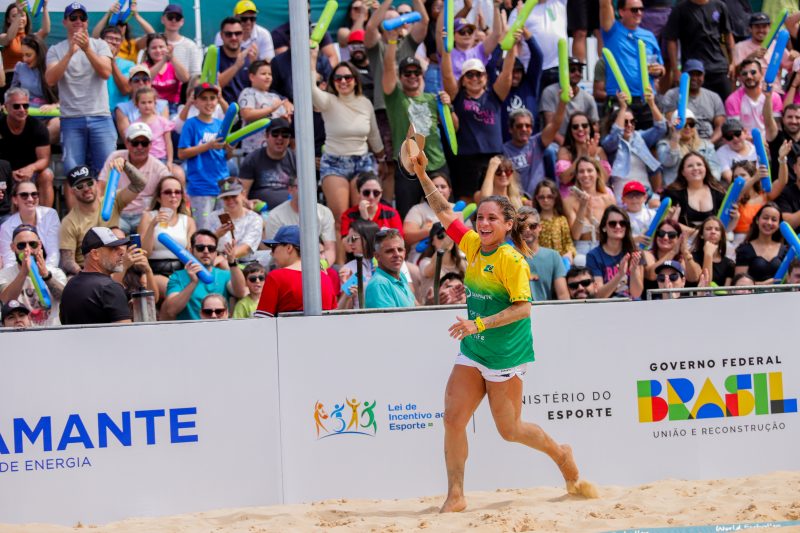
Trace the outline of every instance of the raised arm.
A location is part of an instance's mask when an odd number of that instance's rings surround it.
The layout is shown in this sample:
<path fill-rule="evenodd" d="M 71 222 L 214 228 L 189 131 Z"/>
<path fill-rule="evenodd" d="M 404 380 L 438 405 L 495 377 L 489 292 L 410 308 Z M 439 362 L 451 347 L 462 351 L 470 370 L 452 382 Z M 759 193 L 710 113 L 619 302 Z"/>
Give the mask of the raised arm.
<path fill-rule="evenodd" d="M 373 48 L 377 44 L 381 37 L 379 28 L 384 19 L 386 12 L 391 8 L 393 0 L 384 0 L 378 8 L 373 12 L 368 21 L 365 30 L 364 44 L 367 49 Z"/>
<path fill-rule="evenodd" d="M 451 205 L 434 184 L 425 171 L 428 161 L 423 151 L 421 149 L 416 157 L 412 157 L 415 173 L 421 184 L 426 200 L 439 220 L 446 230 L 458 217 L 453 211 Z"/>
<path fill-rule="evenodd" d="M 501 101 L 504 101 L 508 95 L 512 87 L 513 79 L 513 69 L 516 57 L 516 46 L 512 46 L 508 51 L 504 60 L 502 71 L 493 85 L 493 89 Z M 520 30 L 515 36 L 518 41 L 522 34 Z"/>
<path fill-rule="evenodd" d="M 493 53 L 504 33 L 505 25 L 499 10 L 499 0 L 494 0 L 493 4 L 493 21 L 491 30 L 484 40 L 484 50 L 487 56 Z"/>
<path fill-rule="evenodd" d="M 600 0 L 599 16 L 601 28 L 606 32 L 610 31 L 615 22 L 614 6 L 613 5 L 612 0 Z"/>
<path fill-rule="evenodd" d="M 441 65 L 440 63 L 443 88 L 452 99 L 455 99 L 459 89 L 457 80 L 454 75 L 452 64 L 451 54 L 445 51 L 441 54 Z"/>
<path fill-rule="evenodd" d="M 382 80 L 382 87 L 384 94 L 389 95 L 395 90 L 397 83 L 396 60 L 398 29 L 387 33 L 388 43 L 385 48 L 383 73 Z"/>
<path fill-rule="evenodd" d="M 416 43 L 422 43 L 427 35 L 429 22 L 430 21 L 429 16 L 425 7 L 423 0 L 413 0 L 413 9 L 421 15 L 421 20 L 413 24 L 412 25 L 409 34 Z"/>

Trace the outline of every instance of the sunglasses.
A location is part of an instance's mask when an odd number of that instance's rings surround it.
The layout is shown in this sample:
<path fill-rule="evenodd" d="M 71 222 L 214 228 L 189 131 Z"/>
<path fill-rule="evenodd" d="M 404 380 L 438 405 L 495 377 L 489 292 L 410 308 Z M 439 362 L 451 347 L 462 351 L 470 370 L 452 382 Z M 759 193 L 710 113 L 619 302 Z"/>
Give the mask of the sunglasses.
<path fill-rule="evenodd" d="M 209 252 L 216 252 L 217 250 L 217 246 L 215 245 L 211 245 L 196 244 L 194 247 L 195 251 L 200 252 L 198 253 Z"/>
<path fill-rule="evenodd" d="M 518 123 L 514 125 L 515 130 L 516 129 L 532 129 L 532 124 L 528 123 Z"/>
<path fill-rule="evenodd" d="M 145 139 L 141 140 L 133 140 L 129 141 L 132 147 L 149 147 L 150 143 L 150 141 Z"/>
<path fill-rule="evenodd" d="M 346 236 L 345 241 L 350 244 L 353 244 L 361 239 L 362 238 L 358 235 L 351 235 L 347 237 Z"/>
<path fill-rule="evenodd" d="M 261 274 L 263 275 L 256 275 L 248 276 L 247 280 L 252 283 L 261 282 L 265 280 L 265 275 Z"/>
<path fill-rule="evenodd" d="M 170 13 L 166 15 L 165 14 L 165 18 L 170 21 L 175 22 L 181 21 L 183 18 L 183 16 L 179 14 L 175 13 Z"/>
<path fill-rule="evenodd" d="M 135 76 L 129 80 L 132 82 L 137 83 L 145 83 L 151 81 L 150 77 L 146 75 L 141 75 L 143 76 Z"/>
<path fill-rule="evenodd" d="M 513 173 L 513 168 L 498 168 L 494 174 L 498 176 L 502 175 L 511 176 Z"/>
<path fill-rule="evenodd" d="M 551 201 L 555 199 L 555 196 L 553 195 L 537 195 L 536 198 L 537 200 L 542 201 Z"/>
<path fill-rule="evenodd" d="M 625 119 L 624 121 L 624 125 L 627 126 L 631 126 L 635 125 L 635 119 Z"/>
<path fill-rule="evenodd" d="M 201 313 L 205 316 L 221 316 L 227 312 L 227 309 L 223 308 L 202 308 Z"/>
<path fill-rule="evenodd" d="M 12 108 L 16 110 L 23 109 L 27 110 L 28 108 L 29 110 L 30 104 L 28 103 L 14 103 L 13 105 L 12 103 Z"/>
<path fill-rule="evenodd" d="M 662 283 L 666 281 L 667 277 L 672 282 L 676 282 L 681 277 L 679 273 L 672 273 L 667 276 L 666 274 L 660 274 L 656 275 L 657 281 Z"/>
<path fill-rule="evenodd" d="M 39 193 L 36 191 L 32 191 L 34 192 L 20 192 L 16 193 L 16 196 L 21 198 L 24 200 L 26 200 L 30 198 L 32 199 L 36 199 L 39 197 Z"/>
<path fill-rule="evenodd" d="M 180 196 L 184 193 L 183 192 L 182 190 L 162 190 L 160 195 L 175 196 Z"/>
<path fill-rule="evenodd" d="M 628 222 L 624 220 L 609 220 L 608 222 L 607 220 L 607 225 L 611 228 L 627 228 L 628 226 Z"/>
<path fill-rule="evenodd" d="M 755 69 L 750 69 L 752 70 L 745 70 L 741 71 L 741 76 L 745 77 L 750 76 L 756 76 L 759 72 L 759 71 Z"/>
<path fill-rule="evenodd" d="M 582 73 L 583 69 L 583 67 L 581 66 L 573 66 L 569 68 L 569 72 L 572 73 Z"/>
<path fill-rule="evenodd" d="M 590 279 L 586 279 L 578 281 L 570 282 L 567 285 L 569 289 L 573 289 L 574 290 L 582 286 L 582 287 L 586 288 L 592 284 L 594 280 Z"/>
<path fill-rule="evenodd" d="M 409 70 L 405 70 L 402 74 L 402 76 L 406 77 L 410 77 L 415 76 L 413 77 L 418 77 L 422 75 L 422 71 L 418 69 L 407 69 Z"/>
<path fill-rule="evenodd" d="M 665 237 L 671 240 L 677 238 L 678 234 L 676 231 L 657 230 L 656 235 L 659 238 L 663 238 Z"/>
<path fill-rule="evenodd" d="M 37 241 L 21 241 L 16 244 L 16 248 L 18 251 L 22 251 L 27 247 L 29 247 L 34 250 L 38 249 L 40 243 Z"/>
<path fill-rule="evenodd" d="M 351 74 L 338 74 L 333 76 L 333 81 L 336 82 L 344 82 L 348 83 L 354 80 L 354 76 Z"/>
<path fill-rule="evenodd" d="M 270 134 L 271 137 L 276 138 L 290 139 L 291 137 L 291 133 L 286 131 L 271 131 Z"/>
<path fill-rule="evenodd" d="M 368 197 L 373 196 L 371 197 L 377 198 L 381 196 L 382 192 L 381 190 L 373 189 L 365 189 L 361 191 L 361 195 L 368 198 Z"/>
<path fill-rule="evenodd" d="M 464 77 L 468 79 L 472 79 L 481 78 L 484 74 L 478 71 L 470 71 L 466 73 L 465 72 Z"/>
<path fill-rule="evenodd" d="M 475 30 L 471 28 L 466 28 L 468 29 L 462 29 L 457 31 L 457 35 L 458 34 L 462 36 L 469 36 L 473 34 Z"/>
<path fill-rule="evenodd" d="M 240 37 L 243 35 L 243 31 L 224 31 L 226 32 L 222 32 L 223 36 L 228 38 L 235 37 Z"/>
<path fill-rule="evenodd" d="M 81 191 L 85 188 L 89 188 L 93 187 L 95 183 L 95 179 L 90 179 L 75 185 L 73 188 L 79 191 Z"/>
<path fill-rule="evenodd" d="M 255 22 L 257 18 L 256 16 L 240 16 L 239 18 L 243 23 L 246 22 Z"/>
<path fill-rule="evenodd" d="M 590 126 L 588 122 L 586 123 L 573 123 L 570 128 L 574 131 L 576 131 L 579 129 L 585 129 L 589 130 Z"/>
<path fill-rule="evenodd" d="M 629 12 L 630 11 L 635 14 L 643 13 L 644 12 L 644 8 L 642 7 L 635 7 L 633 8 L 629 8 Z"/>
<path fill-rule="evenodd" d="M 81 22 L 85 22 L 88 20 L 88 16 L 84 13 L 80 14 L 73 14 L 75 13 L 68 15 L 68 19 L 70 22 L 74 22 L 80 20 Z"/>
<path fill-rule="evenodd" d="M 684 127 L 693 128 L 696 126 L 696 122 L 692 120 L 687 120 Z"/>
<path fill-rule="evenodd" d="M 540 224 L 539 222 L 533 222 L 529 223 L 521 223 L 520 226 L 524 229 L 525 226 L 531 230 L 535 230 L 539 228 Z"/>
<path fill-rule="evenodd" d="M 741 130 L 739 131 L 729 132 L 724 134 L 723 136 L 726 140 L 730 141 L 734 139 L 735 137 L 739 137 L 743 134 Z"/>

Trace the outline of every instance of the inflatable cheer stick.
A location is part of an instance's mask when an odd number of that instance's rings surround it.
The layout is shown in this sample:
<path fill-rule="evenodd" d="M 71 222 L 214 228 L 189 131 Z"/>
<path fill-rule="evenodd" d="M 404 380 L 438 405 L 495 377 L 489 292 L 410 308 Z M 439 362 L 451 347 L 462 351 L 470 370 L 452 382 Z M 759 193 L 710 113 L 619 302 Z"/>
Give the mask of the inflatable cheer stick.
<path fill-rule="evenodd" d="M 778 270 L 774 276 L 774 280 L 779 283 L 783 281 L 787 274 L 791 263 L 797 256 L 794 248 L 790 247 L 787 253 Z"/>
<path fill-rule="evenodd" d="M 759 165 L 767 167 L 769 170 L 769 161 L 761 131 L 757 128 L 753 128 L 751 131 L 752 141 L 755 147 L 757 157 Z M 771 192 L 772 185 L 771 170 L 769 175 L 761 178 L 760 184 L 763 192 L 767 193 Z"/>
<path fill-rule="evenodd" d="M 218 139 L 226 139 L 230 136 L 232 128 L 238 116 L 239 110 L 239 106 L 235 103 L 231 103 L 228 108 L 223 119 L 220 129 L 217 136 Z"/>
<path fill-rule="evenodd" d="M 679 86 L 679 96 L 677 105 L 677 109 L 679 121 L 675 128 L 681 130 L 685 126 L 688 102 L 690 79 L 688 72 L 685 72 L 681 74 Z"/>
<path fill-rule="evenodd" d="M 781 28 L 784 24 L 789 12 L 788 9 L 783 9 L 780 18 L 775 21 L 771 27 L 766 37 L 763 41 L 761 47 L 767 50 L 771 44 L 778 34 Z M 785 49 L 782 46 L 781 50 Z M 778 48 L 776 45 L 776 51 Z"/>
<path fill-rule="evenodd" d="M 791 225 L 786 221 L 782 221 L 780 225 L 780 231 L 790 248 L 794 251 L 796 256 L 800 258 L 800 240 Z"/>
<path fill-rule="evenodd" d="M 32 4 L 28 2 L 25 3 L 25 8 L 27 12 L 28 12 L 30 16 L 34 17 L 38 16 L 41 12 L 43 8 L 44 2 L 41 0 L 35 0 Z"/>
<path fill-rule="evenodd" d="M 121 0 L 119 10 L 117 13 L 114 13 L 109 21 L 109 25 L 113 26 L 124 23 L 127 24 L 132 15 L 132 7 L 129 2 L 126 9 L 126 0 Z"/>
<path fill-rule="evenodd" d="M 727 227 L 730 222 L 730 211 L 733 206 L 737 202 L 746 183 L 745 179 L 741 177 L 737 177 L 727 191 L 724 198 L 721 206 L 717 215 L 723 223 L 723 227 L 727 228 Z"/>
<path fill-rule="evenodd" d="M 785 51 L 790 36 L 788 31 L 782 28 L 778 33 L 772 55 L 771 56 L 764 76 L 764 80 L 769 87 L 776 79 L 780 70 L 782 57 Z"/>
<path fill-rule="evenodd" d="M 663 219 L 665 218 L 668 211 L 671 207 L 672 203 L 670 198 L 666 198 L 661 203 L 652 221 L 645 234 L 647 241 L 639 244 L 639 248 L 642 250 L 646 249 L 648 243 L 652 243 L 652 238 L 655 233 L 657 228 Z"/>
<path fill-rule="evenodd" d="M 112 168 L 109 174 L 106 186 L 102 208 L 101 215 L 103 221 L 107 222 L 111 219 L 116 198 L 120 177 L 120 173 L 116 168 Z"/>
<path fill-rule="evenodd" d="M 43 279 L 39 271 L 37 264 L 33 255 L 29 256 L 29 267 L 28 276 L 35 289 L 38 298 L 42 306 L 46 309 L 50 309 L 52 305 L 50 295 Z"/>
<path fill-rule="evenodd" d="M 38 108 L 30 107 L 28 111 L 29 116 L 36 117 L 60 117 L 60 108 L 54 108 L 49 110 L 43 111 Z"/>
<path fill-rule="evenodd" d="M 382 26 L 385 31 L 391 31 L 397 29 L 406 24 L 411 24 L 420 21 L 422 18 L 421 14 L 417 12 L 411 12 L 400 16 L 385 20 L 382 22 Z"/>
<path fill-rule="evenodd" d="M 214 282 L 214 278 L 210 272 L 202 265 L 198 259 L 191 254 L 183 247 L 179 244 L 168 234 L 162 232 L 157 237 L 158 241 L 166 247 L 170 251 L 186 266 L 191 262 L 197 263 L 201 268 L 197 275 L 200 280 L 206 284 L 210 284 Z"/>
<path fill-rule="evenodd" d="M 521 9 L 520 9 L 514 22 L 510 25 L 508 30 L 501 42 L 501 49 L 508 52 L 515 43 L 515 33 L 523 28 L 534 7 L 538 4 L 538 0 L 526 0 Z"/>
<path fill-rule="evenodd" d="M 646 46 L 643 40 L 639 39 L 638 42 L 638 51 L 639 67 L 643 94 L 652 93 L 652 89 L 649 76 L 647 60 L 647 55 Z"/>
<path fill-rule="evenodd" d="M 445 134 L 445 136 L 452 153 L 457 156 L 458 150 L 458 145 L 457 138 L 451 112 L 451 107 L 442 103 L 440 98 L 437 98 L 437 106 L 439 115 Z"/>
<path fill-rule="evenodd" d="M 567 39 L 562 38 L 558 40 L 558 68 L 560 91 L 561 89 L 560 96 L 562 102 L 567 103 L 570 101 L 570 79 L 568 49 Z"/>
<path fill-rule="evenodd" d="M 454 4 L 454 0 L 444 0 L 443 13 L 444 19 L 444 30 L 443 43 L 444 51 L 451 52 L 454 46 L 454 17 L 455 13 Z"/>
<path fill-rule="evenodd" d="M 242 140 L 263 130 L 271 123 L 271 119 L 267 118 L 263 118 L 254 122 L 253 122 L 235 132 L 230 134 L 225 138 L 225 142 L 230 145 Z"/>
<path fill-rule="evenodd" d="M 602 51 L 608 65 L 609 69 L 612 73 L 618 85 L 619 89 L 626 97 L 626 101 L 630 104 L 632 100 L 631 93 L 626 81 L 620 70 L 619 66 L 612 52 L 607 48 L 603 48 Z"/>
<path fill-rule="evenodd" d="M 462 216 L 464 221 L 467 221 L 475 211 L 477 209 L 477 205 L 474 203 L 470 203 L 464 208 L 462 212 Z"/>
<path fill-rule="evenodd" d="M 336 0 L 328 0 L 323 10 L 311 35 L 310 39 L 318 46 L 322 40 L 338 8 L 338 4 Z"/>
<path fill-rule="evenodd" d="M 207 49 L 206 55 L 202 64 L 201 77 L 200 79 L 201 83 L 207 83 L 212 85 L 216 85 L 219 66 L 219 52 L 217 46 L 211 44 Z"/>

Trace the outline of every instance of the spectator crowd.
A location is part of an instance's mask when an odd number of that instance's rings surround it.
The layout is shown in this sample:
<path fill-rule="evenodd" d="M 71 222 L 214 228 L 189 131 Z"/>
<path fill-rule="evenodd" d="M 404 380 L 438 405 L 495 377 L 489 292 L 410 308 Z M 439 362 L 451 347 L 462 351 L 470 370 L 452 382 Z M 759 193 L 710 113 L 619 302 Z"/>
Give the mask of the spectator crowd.
<path fill-rule="evenodd" d="M 603 298 L 646 298 L 648 289 L 799 283 L 800 263 L 795 258 L 784 281 L 774 278 L 789 249 L 778 227 L 782 221 L 800 230 L 800 9 L 786 0 L 541 0 L 513 36 L 512 46 L 500 46 L 523 5 L 512 0 L 457 0 L 452 51 L 447 51 L 442 0 L 350 0 L 342 25 L 309 49 L 291 50 L 288 24 L 264 28 L 256 2 L 239 0 L 206 50 L 184 35 L 184 8 L 169 3 L 155 28 L 132 6 L 129 17 L 121 17 L 118 1 L 90 29 L 87 7 L 76 1 L 57 14 L 67 39 L 48 43 L 52 17 L 44 0 L 42 12 L 32 16 L 24 2 L 8 4 L 0 40 L 3 68 L 0 83 L 0 297 L 3 325 L 9 328 L 133 321 L 133 301 L 148 295 L 159 320 L 248 318 L 303 310 L 298 179 L 316 182 L 323 310 L 466 303 L 465 257 L 439 224 L 400 148 L 411 134 L 424 149 L 432 182 L 459 208 L 496 194 L 509 198 L 528 247 L 534 301 Z M 297 176 L 291 53 L 309 53 L 317 176 Z M 265 130 L 231 146 L 221 134 L 222 119 L 232 104 L 240 106 L 237 129 L 267 117 L 271 120 Z M 568 98 L 559 84 L 558 42 L 571 37 Z M 727 189 L 740 177 L 745 185 L 725 224 L 719 217 Z M 767 37 L 788 8 L 782 27 L 791 35 L 784 51 Z M 414 10 L 418 21 L 387 31 L 381 23 Z M 686 116 L 678 118 L 680 76 L 690 79 Z M 218 56 L 217 76 L 202 77 L 205 53 Z M 662 202 L 672 203 L 651 237 L 646 234 Z M 772 56 L 780 62 L 774 83 L 764 81 Z M 603 58 L 604 47 L 617 60 L 619 74 Z M 646 49 L 646 75 L 640 72 L 640 44 Z M 759 164 L 760 139 L 770 161 Z"/>

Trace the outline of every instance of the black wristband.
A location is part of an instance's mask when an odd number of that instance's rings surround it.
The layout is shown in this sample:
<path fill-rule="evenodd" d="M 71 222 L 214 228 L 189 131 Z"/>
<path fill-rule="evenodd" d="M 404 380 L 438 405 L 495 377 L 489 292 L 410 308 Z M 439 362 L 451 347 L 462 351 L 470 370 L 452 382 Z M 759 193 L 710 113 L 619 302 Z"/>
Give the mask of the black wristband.
<path fill-rule="evenodd" d="M 51 271 L 48 271 L 48 272 L 47 276 L 46 276 L 41 279 L 46 282 L 52 279 L 53 276 Z"/>

